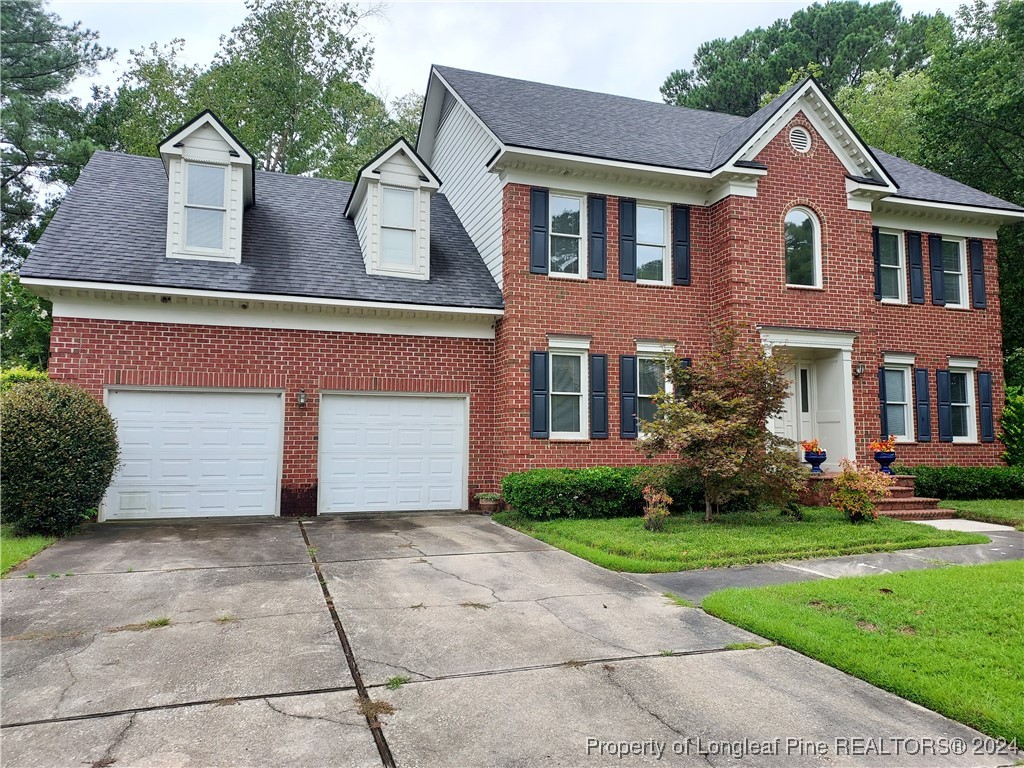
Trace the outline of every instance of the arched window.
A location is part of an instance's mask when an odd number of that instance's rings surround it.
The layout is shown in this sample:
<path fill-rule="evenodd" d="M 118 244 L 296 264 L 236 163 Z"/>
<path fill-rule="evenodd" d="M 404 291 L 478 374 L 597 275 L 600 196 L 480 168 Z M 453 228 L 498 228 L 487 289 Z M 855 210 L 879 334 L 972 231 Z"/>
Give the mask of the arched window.
<path fill-rule="evenodd" d="M 820 227 L 816 217 L 809 209 L 797 207 L 791 210 L 787 215 L 785 221 L 785 241 L 786 281 L 787 285 L 806 287 L 821 287 L 821 256 Z"/>

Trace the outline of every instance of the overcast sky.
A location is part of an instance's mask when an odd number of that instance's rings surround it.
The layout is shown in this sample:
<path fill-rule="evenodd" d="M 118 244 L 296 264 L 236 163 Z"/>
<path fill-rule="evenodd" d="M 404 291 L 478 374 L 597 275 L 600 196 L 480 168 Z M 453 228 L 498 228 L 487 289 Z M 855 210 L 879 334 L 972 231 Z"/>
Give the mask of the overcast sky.
<path fill-rule="evenodd" d="M 366 22 L 375 42 L 375 66 L 368 86 L 390 100 L 411 91 L 424 92 L 431 64 L 440 64 L 563 85 L 660 101 L 659 87 L 671 70 L 689 66 L 697 47 L 706 40 L 732 36 L 790 15 L 808 2 L 442 2 L 409 0 L 387 3 L 383 18 Z M 178 36 L 186 41 L 185 58 L 188 63 L 207 64 L 218 47 L 218 37 L 240 22 L 246 13 L 243 3 L 231 0 L 114 2 L 95 0 L 57 0 L 50 7 L 66 21 L 78 20 L 100 33 L 102 44 L 118 49 L 117 61 L 104 66 L 99 75 L 76 85 L 73 93 L 86 97 L 92 82 L 114 86 L 130 51 L 154 42 L 165 43 Z M 904 1 L 904 13 L 944 11 L 952 14 L 960 3 L 948 0 Z"/>

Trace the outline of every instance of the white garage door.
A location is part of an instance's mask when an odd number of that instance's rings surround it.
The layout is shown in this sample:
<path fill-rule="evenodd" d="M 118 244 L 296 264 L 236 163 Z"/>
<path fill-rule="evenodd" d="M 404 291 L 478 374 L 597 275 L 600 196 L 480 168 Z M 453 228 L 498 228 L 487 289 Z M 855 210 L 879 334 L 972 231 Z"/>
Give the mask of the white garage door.
<path fill-rule="evenodd" d="M 107 404 L 115 419 L 122 452 L 120 467 L 106 496 L 104 519 L 171 518 L 216 516 L 275 515 L 278 507 L 278 482 L 281 466 L 282 397 L 275 393 L 153 391 L 109 390 Z"/>
<path fill-rule="evenodd" d="M 467 453 L 466 399 L 448 397 L 352 395 L 328 395 L 321 397 L 319 492 L 321 512 L 350 512 L 465 509 Z"/>

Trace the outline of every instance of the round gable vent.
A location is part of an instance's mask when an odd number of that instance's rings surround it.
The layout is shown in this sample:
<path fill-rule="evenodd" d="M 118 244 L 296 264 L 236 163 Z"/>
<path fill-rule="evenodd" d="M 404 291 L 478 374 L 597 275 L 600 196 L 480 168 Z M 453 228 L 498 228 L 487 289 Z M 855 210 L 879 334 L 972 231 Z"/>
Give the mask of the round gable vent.
<path fill-rule="evenodd" d="M 805 153 L 810 149 L 811 143 L 811 139 L 810 135 L 806 129 L 798 126 L 791 129 L 789 137 L 792 148 L 798 152 Z"/>

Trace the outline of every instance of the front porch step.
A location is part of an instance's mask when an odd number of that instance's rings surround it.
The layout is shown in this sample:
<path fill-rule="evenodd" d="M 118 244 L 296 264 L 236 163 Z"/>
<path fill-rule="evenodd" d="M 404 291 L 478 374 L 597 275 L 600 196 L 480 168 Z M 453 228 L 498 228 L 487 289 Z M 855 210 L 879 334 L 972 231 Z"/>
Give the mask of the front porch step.
<path fill-rule="evenodd" d="M 907 521 L 922 520 L 954 519 L 956 515 L 950 510 L 936 507 L 934 508 L 910 509 L 877 509 L 878 516 Z"/>

